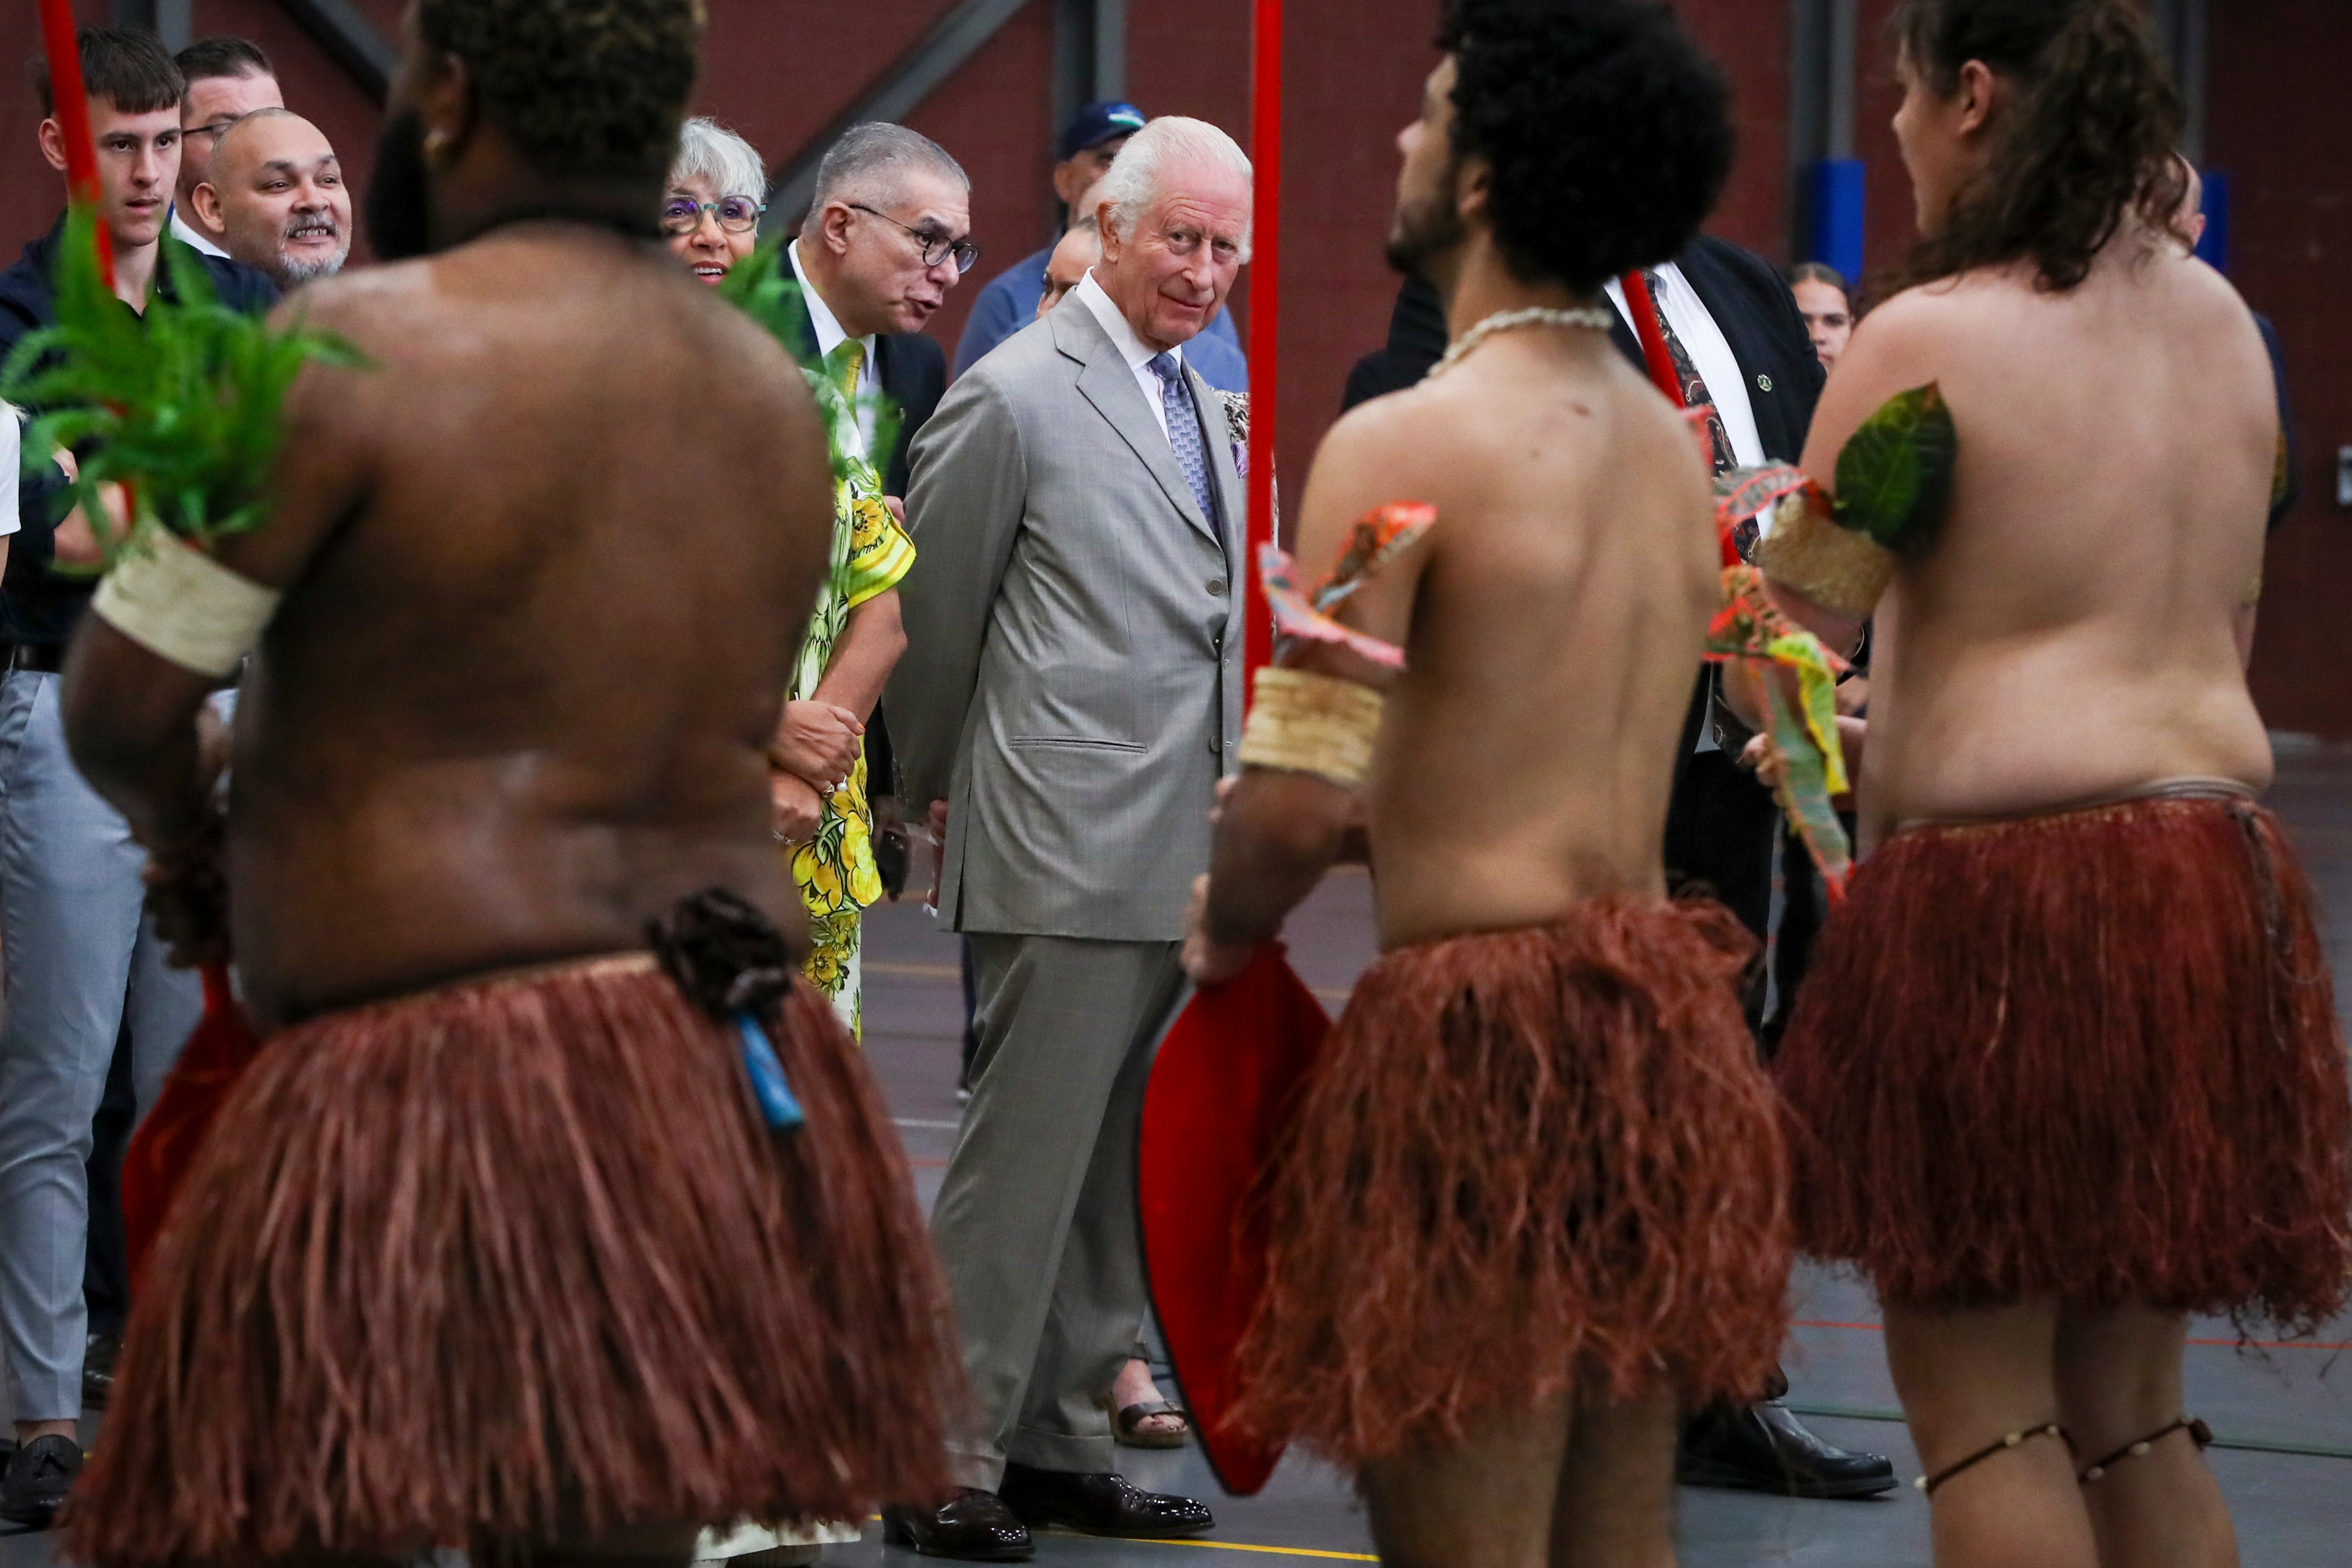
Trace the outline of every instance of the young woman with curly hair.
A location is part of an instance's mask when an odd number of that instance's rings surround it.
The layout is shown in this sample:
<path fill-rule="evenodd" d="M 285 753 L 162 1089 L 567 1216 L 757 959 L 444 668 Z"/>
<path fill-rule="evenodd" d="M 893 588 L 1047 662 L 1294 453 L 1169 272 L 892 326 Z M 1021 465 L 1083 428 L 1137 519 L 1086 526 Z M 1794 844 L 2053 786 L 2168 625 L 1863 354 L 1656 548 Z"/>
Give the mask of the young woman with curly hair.
<path fill-rule="evenodd" d="M 1971 1565 L 2234 1564 L 2231 1525 L 2181 1389 L 2188 1315 L 2221 1312 L 2307 1330 L 2343 1308 L 2352 1270 L 2352 1149 L 2344 1052 L 2307 889 L 2276 822 L 2255 801 L 2273 766 L 2233 632 L 2256 594 L 2281 426 L 2265 350 L 2245 302 L 2182 243 L 2179 104 L 2128 0 L 1904 0 L 1892 21 L 1903 102 L 1895 120 L 1921 229 L 1906 288 L 1858 326 L 1817 413 L 1803 467 L 1836 492 L 1784 502 L 1758 556 L 1787 603 L 1835 646 L 1874 612 L 1874 686 L 1858 793 L 1866 862 L 1823 936 L 1777 1066 L 1793 1110 L 1794 1206 L 1801 1248 L 1860 1268 L 1884 1301 L 1889 1359 L 1933 1499 L 1936 1562 Z"/>

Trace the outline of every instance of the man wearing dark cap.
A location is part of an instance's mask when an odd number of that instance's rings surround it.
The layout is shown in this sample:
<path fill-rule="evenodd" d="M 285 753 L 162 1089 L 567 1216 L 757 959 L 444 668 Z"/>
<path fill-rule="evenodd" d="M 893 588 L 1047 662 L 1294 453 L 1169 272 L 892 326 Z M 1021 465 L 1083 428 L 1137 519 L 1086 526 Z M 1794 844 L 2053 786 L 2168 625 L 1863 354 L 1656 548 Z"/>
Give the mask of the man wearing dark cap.
<path fill-rule="evenodd" d="M 1058 137 L 1052 183 L 1066 225 L 1077 215 L 1068 210 L 1104 176 L 1127 140 L 1148 121 L 1133 103 L 1113 100 L 1091 104 L 1078 113 Z M 991 280 L 978 294 L 957 348 L 953 371 L 958 377 L 995 347 L 1036 319 L 1055 245 L 1050 243 Z M 1215 389 L 1239 393 L 1247 391 L 1246 366 L 1230 315 L 1221 311 L 1185 349 L 1187 363 Z"/>

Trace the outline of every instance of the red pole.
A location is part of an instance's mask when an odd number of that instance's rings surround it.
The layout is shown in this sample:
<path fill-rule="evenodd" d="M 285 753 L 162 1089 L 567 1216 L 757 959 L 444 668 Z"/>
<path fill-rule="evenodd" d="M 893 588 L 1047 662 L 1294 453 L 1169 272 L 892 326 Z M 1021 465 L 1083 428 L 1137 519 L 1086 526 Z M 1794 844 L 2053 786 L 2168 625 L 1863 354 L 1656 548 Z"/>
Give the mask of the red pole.
<path fill-rule="evenodd" d="M 100 191 L 87 94 L 79 63 L 76 26 L 70 0 L 39 0 L 39 12 L 52 90 L 53 110 L 64 142 L 69 201 L 97 206 Z M 110 235 L 102 223 L 95 227 L 100 273 L 110 290 L 114 283 Z"/>
<path fill-rule="evenodd" d="M 1271 658 L 1272 623 L 1256 566 L 1261 546 L 1274 539 L 1274 493 L 1277 384 L 1281 146 L 1282 0 L 1254 0 L 1254 96 L 1252 162 L 1254 166 L 1253 262 L 1248 329 L 1249 420 L 1246 539 L 1248 559 L 1240 567 L 1245 588 L 1245 682 Z"/>
<path fill-rule="evenodd" d="M 1620 281 L 1652 381 L 1677 409 L 1685 406 L 1685 390 L 1674 368 L 1664 338 L 1656 305 L 1643 273 L 1637 270 L 1626 273 Z"/>

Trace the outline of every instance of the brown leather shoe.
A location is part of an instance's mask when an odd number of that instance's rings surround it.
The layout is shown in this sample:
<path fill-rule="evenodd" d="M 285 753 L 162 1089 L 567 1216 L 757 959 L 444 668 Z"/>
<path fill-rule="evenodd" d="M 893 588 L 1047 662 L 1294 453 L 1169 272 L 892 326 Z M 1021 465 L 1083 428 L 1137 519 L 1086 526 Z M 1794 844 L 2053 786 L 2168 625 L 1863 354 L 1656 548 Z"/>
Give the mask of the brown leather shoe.
<path fill-rule="evenodd" d="M 1034 1555 L 1034 1544 L 1028 1529 L 995 1493 L 966 1488 L 935 1511 L 893 1505 L 883 1510 L 885 1542 L 912 1548 L 918 1554 L 967 1561 L 996 1563 L 1026 1561 Z"/>

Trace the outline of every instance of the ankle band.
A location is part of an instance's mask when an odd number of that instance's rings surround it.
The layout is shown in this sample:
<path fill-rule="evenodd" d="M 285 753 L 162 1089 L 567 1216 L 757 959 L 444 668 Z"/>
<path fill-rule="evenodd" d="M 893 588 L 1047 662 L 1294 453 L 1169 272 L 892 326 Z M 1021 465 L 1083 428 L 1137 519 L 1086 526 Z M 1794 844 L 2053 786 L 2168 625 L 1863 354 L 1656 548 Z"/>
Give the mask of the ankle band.
<path fill-rule="evenodd" d="M 2145 1457 L 2157 1442 L 2177 1431 L 2188 1431 L 2200 1451 L 2211 1445 L 2214 1436 L 2207 1424 L 2200 1419 L 2184 1414 L 2170 1423 L 2095 1460 L 2080 1474 L 2078 1480 L 2086 1485 L 2101 1480 L 2116 1464 L 2127 1459 Z"/>
<path fill-rule="evenodd" d="M 1948 1480 L 1984 1461 L 2035 1437 L 2053 1437 L 2066 1444 L 2071 1453 L 2073 1445 L 2066 1429 L 2055 1421 L 2039 1427 L 2010 1432 L 1995 1442 L 1947 1467 L 1932 1476 L 1920 1476 L 1913 1484 L 1929 1496 Z"/>

